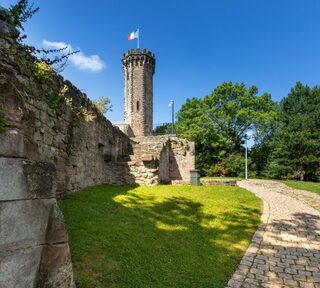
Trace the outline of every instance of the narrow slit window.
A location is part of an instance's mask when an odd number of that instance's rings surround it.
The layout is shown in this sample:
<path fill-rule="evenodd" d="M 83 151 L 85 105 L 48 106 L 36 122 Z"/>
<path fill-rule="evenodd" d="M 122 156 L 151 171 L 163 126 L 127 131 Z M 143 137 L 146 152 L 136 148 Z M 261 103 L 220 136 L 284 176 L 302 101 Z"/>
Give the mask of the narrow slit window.
<path fill-rule="evenodd" d="M 136 103 L 136 109 L 138 112 L 140 108 L 140 104 L 138 100 Z"/>

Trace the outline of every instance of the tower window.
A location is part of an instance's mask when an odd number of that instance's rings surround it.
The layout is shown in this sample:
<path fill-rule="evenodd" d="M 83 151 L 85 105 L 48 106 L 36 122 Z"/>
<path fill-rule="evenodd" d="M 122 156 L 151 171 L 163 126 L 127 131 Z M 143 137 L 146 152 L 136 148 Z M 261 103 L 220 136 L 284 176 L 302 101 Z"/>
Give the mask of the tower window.
<path fill-rule="evenodd" d="M 136 105 L 136 109 L 138 112 L 140 108 L 140 104 L 139 101 L 137 101 Z"/>
<path fill-rule="evenodd" d="M 127 73 L 127 80 L 129 80 L 129 73 Z"/>

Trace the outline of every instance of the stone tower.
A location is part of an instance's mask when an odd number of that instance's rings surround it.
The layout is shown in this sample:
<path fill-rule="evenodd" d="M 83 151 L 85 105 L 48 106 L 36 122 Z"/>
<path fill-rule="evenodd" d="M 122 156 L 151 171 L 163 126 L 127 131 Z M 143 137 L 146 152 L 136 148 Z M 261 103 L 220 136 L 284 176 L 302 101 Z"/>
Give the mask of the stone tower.
<path fill-rule="evenodd" d="M 124 120 L 128 127 L 127 132 L 128 136 L 147 136 L 152 135 L 153 121 L 153 76 L 155 69 L 155 55 L 146 49 L 141 50 L 139 49 L 132 49 L 123 55 L 122 61 L 122 65 L 124 73 Z"/>

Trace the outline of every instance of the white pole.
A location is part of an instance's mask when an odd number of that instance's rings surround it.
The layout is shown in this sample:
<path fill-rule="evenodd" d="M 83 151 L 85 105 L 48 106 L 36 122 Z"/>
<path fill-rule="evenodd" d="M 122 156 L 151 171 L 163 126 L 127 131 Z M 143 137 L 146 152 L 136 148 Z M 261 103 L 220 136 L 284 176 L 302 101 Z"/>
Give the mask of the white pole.
<path fill-rule="evenodd" d="M 248 165 L 247 160 L 247 136 L 246 134 L 245 145 L 245 177 L 246 181 L 248 178 L 248 170 L 247 163 Z"/>
<path fill-rule="evenodd" d="M 175 135 L 175 129 L 174 124 L 175 126 L 174 119 L 174 100 L 170 100 L 168 107 L 172 108 L 171 109 L 172 118 L 171 127 L 171 135 Z"/>
<path fill-rule="evenodd" d="M 172 99 L 172 135 L 175 135 L 174 118 L 174 102 Z"/>
<path fill-rule="evenodd" d="M 140 43 L 140 33 L 139 28 L 137 29 L 138 33 L 138 37 L 137 42 L 138 48 L 139 50 L 140 45 L 139 41 Z"/>

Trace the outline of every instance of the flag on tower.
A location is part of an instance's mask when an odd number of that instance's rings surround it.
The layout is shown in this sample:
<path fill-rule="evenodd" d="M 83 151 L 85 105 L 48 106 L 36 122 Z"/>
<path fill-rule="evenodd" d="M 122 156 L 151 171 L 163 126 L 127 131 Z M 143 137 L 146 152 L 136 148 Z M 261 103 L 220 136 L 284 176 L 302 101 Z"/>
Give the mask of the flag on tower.
<path fill-rule="evenodd" d="M 139 29 L 135 30 L 137 31 L 131 32 L 128 36 L 128 40 L 130 41 L 134 39 L 139 38 Z"/>

